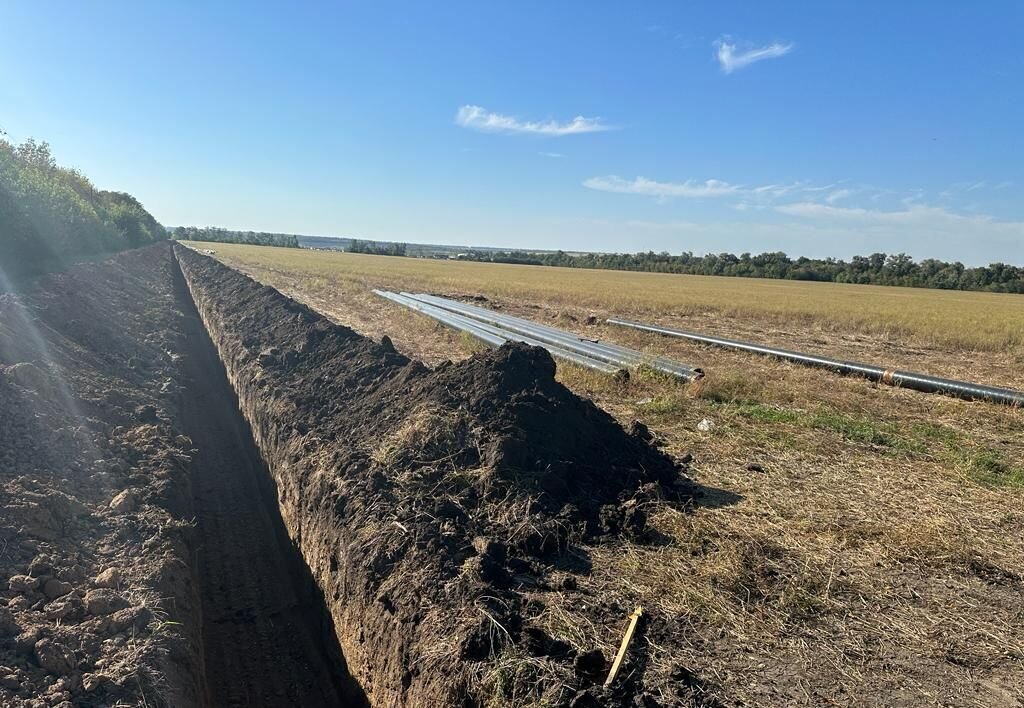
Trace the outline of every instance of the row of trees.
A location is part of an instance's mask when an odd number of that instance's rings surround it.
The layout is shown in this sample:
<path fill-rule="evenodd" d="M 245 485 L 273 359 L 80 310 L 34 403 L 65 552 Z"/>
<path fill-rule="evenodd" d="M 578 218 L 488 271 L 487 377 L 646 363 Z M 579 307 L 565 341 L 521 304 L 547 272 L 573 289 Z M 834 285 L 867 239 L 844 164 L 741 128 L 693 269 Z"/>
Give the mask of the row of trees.
<path fill-rule="evenodd" d="M 15 279 L 44 273 L 93 255 L 108 253 L 142 245 L 167 237 L 166 231 L 133 196 L 125 193 L 99 190 L 79 171 L 58 166 L 47 143 L 30 139 L 16 146 L 0 137 L 0 251 L 3 255 L 0 276 Z"/>
<path fill-rule="evenodd" d="M 781 252 L 737 255 L 726 253 L 697 256 L 688 251 L 676 256 L 666 252 L 656 253 L 617 254 L 595 253 L 572 254 L 560 251 L 547 253 L 512 251 L 493 252 L 471 251 L 461 258 L 482 261 L 602 269 L 818 281 L 1017 293 L 1024 293 L 1024 267 L 995 263 L 988 266 L 968 267 L 959 262 L 949 263 L 934 259 L 926 259 L 916 263 L 909 255 L 876 253 L 869 256 L 855 256 L 849 261 L 832 258 L 822 259 L 792 258 Z"/>
<path fill-rule="evenodd" d="M 172 234 L 173 238 L 179 240 L 206 241 L 213 242 L 271 246 L 293 248 L 300 248 L 296 235 L 276 233 L 230 230 L 217 227 L 192 227 L 178 226 L 173 229 Z"/>
<path fill-rule="evenodd" d="M 395 256 L 407 256 L 407 245 L 404 243 L 393 243 L 354 239 L 345 249 L 348 252 L 365 254 Z"/>

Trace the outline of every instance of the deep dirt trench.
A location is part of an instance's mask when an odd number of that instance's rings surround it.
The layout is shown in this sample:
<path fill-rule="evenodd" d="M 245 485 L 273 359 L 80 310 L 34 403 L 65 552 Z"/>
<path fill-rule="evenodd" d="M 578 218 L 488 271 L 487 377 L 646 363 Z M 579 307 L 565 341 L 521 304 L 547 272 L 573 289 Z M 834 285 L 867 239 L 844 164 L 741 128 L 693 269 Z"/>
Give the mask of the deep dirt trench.
<path fill-rule="evenodd" d="M 620 539 L 655 540 L 646 527 L 645 507 L 654 503 L 692 505 L 702 492 L 685 476 L 685 465 L 659 452 L 642 423 L 626 430 L 609 415 L 555 381 L 556 365 L 546 351 L 514 344 L 430 369 L 396 351 L 387 340 L 377 343 L 203 255 L 179 246 L 174 249 L 188 288 L 279 492 L 280 515 L 323 593 L 352 674 L 375 705 L 419 707 L 505 705 L 599 706 L 658 705 L 652 694 L 671 694 L 679 706 L 698 703 L 690 685 L 650 671 L 641 652 L 629 658 L 621 682 L 603 688 L 608 658 L 590 637 L 567 642 L 572 632 L 551 617 L 583 604 L 594 621 L 618 636 L 624 609 L 582 590 L 573 575 L 588 572 L 568 560 L 586 556 L 586 546 Z M 645 630 L 656 636 L 665 621 L 652 613 Z"/>
<path fill-rule="evenodd" d="M 184 428 L 196 449 L 191 471 L 197 543 L 196 565 L 201 601 L 205 686 L 209 706 L 366 706 L 366 699 L 348 673 L 328 610 L 308 568 L 289 538 L 279 512 L 274 484 L 252 439 L 251 430 L 239 412 L 237 398 L 179 273 L 176 285 L 177 302 L 187 317 L 183 400 Z"/>
<path fill-rule="evenodd" d="M 565 562 L 590 546 L 623 537 L 646 539 L 644 505 L 658 500 L 688 504 L 697 492 L 680 464 L 657 451 L 642 424 L 628 430 L 556 382 L 554 361 L 543 350 L 514 345 L 432 369 L 362 336 L 198 253 L 161 244 L 52 276 L 22 304 L 0 299 L 0 706 L 76 705 L 225 706 L 480 706 L 485 705 L 620 706 L 649 691 L 647 659 L 631 658 L 623 684 L 607 691 L 599 684 L 606 659 L 590 636 L 569 643 L 567 630 L 547 618 L 584 604 L 596 622 L 617 635 L 623 607 L 601 604 L 572 577 L 587 570 Z"/>

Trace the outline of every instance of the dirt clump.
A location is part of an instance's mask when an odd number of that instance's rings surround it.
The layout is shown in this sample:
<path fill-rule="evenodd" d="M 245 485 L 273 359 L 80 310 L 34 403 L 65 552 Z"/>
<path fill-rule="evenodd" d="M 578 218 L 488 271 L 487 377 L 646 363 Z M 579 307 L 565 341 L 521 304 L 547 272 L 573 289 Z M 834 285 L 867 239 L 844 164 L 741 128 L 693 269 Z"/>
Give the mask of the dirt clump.
<path fill-rule="evenodd" d="M 563 602 L 577 592 L 574 575 L 587 572 L 586 547 L 607 538 L 647 538 L 645 506 L 664 498 L 684 503 L 697 493 L 681 466 L 653 446 L 642 427 L 628 433 L 613 418 L 555 381 L 555 364 L 546 351 L 515 344 L 431 369 L 344 327 L 215 261 L 178 246 L 177 252 L 187 284 L 239 397 L 239 403 L 275 481 L 284 521 L 327 601 L 350 669 L 372 703 L 415 706 L 547 703 L 554 705 L 619 705 L 643 694 L 643 664 L 632 664 L 628 687 L 608 692 L 595 688 L 602 678 L 589 648 L 575 645 L 568 627 L 560 636 L 536 623 L 549 601 Z M 593 615 L 597 622 L 622 620 L 624 608 L 595 605 Z"/>

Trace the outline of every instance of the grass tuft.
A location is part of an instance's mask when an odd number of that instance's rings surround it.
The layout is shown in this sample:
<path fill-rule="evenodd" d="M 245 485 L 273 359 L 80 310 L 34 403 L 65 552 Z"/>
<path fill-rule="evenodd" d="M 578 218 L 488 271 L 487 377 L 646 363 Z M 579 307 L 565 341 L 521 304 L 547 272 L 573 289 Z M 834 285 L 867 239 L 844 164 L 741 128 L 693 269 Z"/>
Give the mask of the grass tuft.
<path fill-rule="evenodd" d="M 988 449 L 983 449 L 969 454 L 960 460 L 959 466 L 967 478 L 984 486 L 992 488 L 1013 488 L 1020 489 L 1024 488 L 1024 466 L 1009 463 L 1001 453 Z"/>

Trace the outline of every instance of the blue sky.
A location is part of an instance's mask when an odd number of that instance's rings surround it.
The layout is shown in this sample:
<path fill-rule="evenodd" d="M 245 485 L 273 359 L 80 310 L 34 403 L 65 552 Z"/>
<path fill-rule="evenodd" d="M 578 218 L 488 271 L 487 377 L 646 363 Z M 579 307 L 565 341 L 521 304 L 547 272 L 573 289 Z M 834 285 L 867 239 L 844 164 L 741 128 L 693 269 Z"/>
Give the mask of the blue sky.
<path fill-rule="evenodd" d="M 1024 261 L 1024 55 L 1018 42 L 1024 16 L 1021 2 L 649 3 L 594 2 L 442 3 L 213 3 L 47 3 L 14 1 L 0 8 L 0 126 L 15 142 L 32 135 L 50 141 L 60 162 L 81 168 L 101 187 L 133 192 L 161 222 L 421 242 L 599 250 L 786 251 L 793 255 L 845 257 L 880 250 L 975 263 Z"/>

